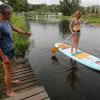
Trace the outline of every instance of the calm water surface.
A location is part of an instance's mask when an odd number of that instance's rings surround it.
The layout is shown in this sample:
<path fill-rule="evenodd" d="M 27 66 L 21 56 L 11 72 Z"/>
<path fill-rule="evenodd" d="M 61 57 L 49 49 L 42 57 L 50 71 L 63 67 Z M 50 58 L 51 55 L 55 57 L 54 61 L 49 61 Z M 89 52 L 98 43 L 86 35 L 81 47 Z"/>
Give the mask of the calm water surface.
<path fill-rule="evenodd" d="M 69 28 L 69 21 L 49 20 L 47 21 L 43 20 L 35 21 L 33 20 L 28 22 L 31 32 L 33 33 L 31 39 L 30 37 L 31 42 L 30 51 L 28 57 L 30 61 L 32 67 L 37 76 L 37 77 L 42 85 L 44 86 L 48 93 L 51 99 L 52 100 L 100 100 L 100 73 L 93 70 L 85 66 L 78 63 L 74 65 L 73 66 L 69 58 L 67 57 L 63 54 L 59 52 L 58 52 L 56 56 L 58 60 L 57 62 L 53 61 L 51 58 L 52 55 L 51 54 L 50 50 L 54 45 L 56 42 L 60 42 L 70 35 Z M 81 37 L 79 47 L 81 49 L 100 58 L 100 27 L 97 27 L 93 25 L 88 25 L 88 24 L 82 26 Z M 67 43 L 71 43 L 69 39 L 67 42 Z"/>

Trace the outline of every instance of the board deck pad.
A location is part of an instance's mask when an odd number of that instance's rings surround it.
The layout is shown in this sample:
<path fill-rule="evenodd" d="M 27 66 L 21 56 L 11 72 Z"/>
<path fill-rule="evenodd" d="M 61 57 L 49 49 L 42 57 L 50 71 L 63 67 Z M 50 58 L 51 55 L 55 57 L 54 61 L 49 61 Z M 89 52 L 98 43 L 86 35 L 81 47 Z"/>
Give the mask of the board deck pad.
<path fill-rule="evenodd" d="M 75 53 L 71 54 L 71 46 L 67 45 L 68 44 L 57 43 L 56 42 L 55 47 L 60 47 L 59 50 L 61 52 L 67 56 L 73 59 L 74 60 L 75 60 L 84 65 L 93 69 L 100 71 L 100 58 L 94 56 L 81 50 L 79 50 Z"/>

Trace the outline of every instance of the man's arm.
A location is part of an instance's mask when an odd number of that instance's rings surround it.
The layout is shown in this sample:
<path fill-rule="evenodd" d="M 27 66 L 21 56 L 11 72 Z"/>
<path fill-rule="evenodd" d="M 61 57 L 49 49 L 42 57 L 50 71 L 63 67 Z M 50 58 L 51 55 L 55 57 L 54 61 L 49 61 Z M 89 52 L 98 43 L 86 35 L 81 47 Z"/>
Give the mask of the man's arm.
<path fill-rule="evenodd" d="M 16 27 L 13 27 L 13 31 L 14 31 L 21 34 L 25 34 L 29 36 L 31 36 L 32 33 L 31 32 L 27 32 L 20 29 Z"/>

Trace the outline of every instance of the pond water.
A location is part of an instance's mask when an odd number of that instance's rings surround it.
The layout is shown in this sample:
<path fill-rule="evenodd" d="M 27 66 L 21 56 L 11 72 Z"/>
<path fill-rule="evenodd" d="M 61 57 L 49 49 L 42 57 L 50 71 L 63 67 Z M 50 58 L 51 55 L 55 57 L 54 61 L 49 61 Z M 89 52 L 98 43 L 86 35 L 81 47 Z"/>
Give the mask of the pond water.
<path fill-rule="evenodd" d="M 28 20 L 30 31 L 33 33 L 30 39 L 31 40 L 30 51 L 28 55 L 31 65 L 37 77 L 40 82 L 45 88 L 48 93 L 49 97 L 50 95 L 51 100 L 100 100 L 100 73 L 93 70 L 77 62 L 77 64 L 73 65 L 70 60 L 71 59 L 67 57 L 63 54 L 59 52 L 56 55 L 57 59 L 56 57 L 57 62 L 51 59 L 52 55 L 50 51 L 51 48 L 55 46 L 53 45 L 57 42 L 60 42 L 64 40 L 68 37 L 70 36 L 69 25 L 69 21 L 49 20 L 30 20 L 29 22 Z M 80 41 L 79 48 L 87 52 L 100 58 L 100 27 L 97 27 L 93 25 L 87 25 L 89 24 L 85 25 L 82 25 L 81 37 Z M 69 40 L 66 42 L 69 44 L 72 42 Z"/>

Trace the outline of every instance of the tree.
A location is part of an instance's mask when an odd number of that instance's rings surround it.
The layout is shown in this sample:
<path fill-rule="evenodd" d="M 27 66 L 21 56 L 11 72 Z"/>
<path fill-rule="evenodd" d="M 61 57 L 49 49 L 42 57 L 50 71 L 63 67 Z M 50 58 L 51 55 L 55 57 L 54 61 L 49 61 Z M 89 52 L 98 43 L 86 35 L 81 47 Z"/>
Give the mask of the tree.
<path fill-rule="evenodd" d="M 96 12 L 94 5 L 91 9 L 92 9 L 91 12 L 94 13 Z"/>
<path fill-rule="evenodd" d="M 61 11 L 62 11 L 64 15 L 70 15 L 75 12 L 75 10 L 79 9 L 80 5 L 80 0 L 60 0 L 60 5 Z"/>
<path fill-rule="evenodd" d="M 47 5 L 45 4 L 41 4 L 38 11 L 42 13 L 47 13 L 48 11 L 49 10 Z"/>
<path fill-rule="evenodd" d="M 15 11 L 19 12 L 23 11 L 27 11 L 28 9 L 28 5 L 27 0 L 0 0 L 3 2 L 10 5 L 13 9 Z"/>
<path fill-rule="evenodd" d="M 48 6 L 50 12 L 52 13 L 56 13 L 60 12 L 60 6 L 58 5 L 53 4 Z"/>

